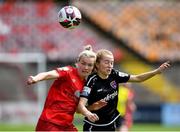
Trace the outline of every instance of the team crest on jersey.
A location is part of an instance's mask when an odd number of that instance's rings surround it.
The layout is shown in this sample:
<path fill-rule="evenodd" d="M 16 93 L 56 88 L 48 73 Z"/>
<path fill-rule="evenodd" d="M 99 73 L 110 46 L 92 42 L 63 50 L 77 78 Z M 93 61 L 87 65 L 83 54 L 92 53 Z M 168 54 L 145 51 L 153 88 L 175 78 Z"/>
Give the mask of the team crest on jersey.
<path fill-rule="evenodd" d="M 114 81 L 113 80 L 110 84 L 112 88 L 116 89 L 117 87 L 117 83 Z"/>

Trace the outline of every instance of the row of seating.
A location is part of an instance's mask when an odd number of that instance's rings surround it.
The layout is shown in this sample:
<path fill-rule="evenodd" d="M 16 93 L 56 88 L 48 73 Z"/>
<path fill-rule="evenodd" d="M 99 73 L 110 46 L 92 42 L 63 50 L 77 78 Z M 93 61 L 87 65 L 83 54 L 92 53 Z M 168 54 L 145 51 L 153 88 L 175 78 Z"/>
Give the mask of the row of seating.
<path fill-rule="evenodd" d="M 81 25 L 77 28 L 73 30 L 63 28 L 58 22 L 58 16 L 57 14 L 61 6 L 57 5 L 57 4 L 50 1 L 46 2 L 33 2 L 28 1 L 26 2 L 8 2 L 0 3 L 0 52 L 2 53 L 6 52 L 10 53 L 29 52 L 41 52 L 47 55 L 48 59 L 51 61 L 70 60 L 74 60 L 80 51 L 83 50 L 84 45 L 88 44 L 92 44 L 93 48 L 97 50 L 101 48 L 105 48 L 113 51 L 117 49 L 117 47 L 112 46 L 110 41 L 105 40 L 98 34 L 91 29 L 82 21 Z"/>
<path fill-rule="evenodd" d="M 112 33 L 115 37 L 124 41 L 129 47 L 133 49 L 138 53 L 152 62 L 163 61 L 169 59 L 173 61 L 180 61 L 180 41 L 179 37 L 180 33 L 180 12 L 179 10 L 180 6 L 180 2 L 170 1 L 130 1 L 126 2 L 118 1 L 108 1 L 110 0 L 103 1 L 99 1 L 91 2 L 91 0 L 87 0 L 85 1 L 81 0 L 80 2 L 75 2 L 76 6 L 78 6 L 88 17 L 105 31 Z"/>

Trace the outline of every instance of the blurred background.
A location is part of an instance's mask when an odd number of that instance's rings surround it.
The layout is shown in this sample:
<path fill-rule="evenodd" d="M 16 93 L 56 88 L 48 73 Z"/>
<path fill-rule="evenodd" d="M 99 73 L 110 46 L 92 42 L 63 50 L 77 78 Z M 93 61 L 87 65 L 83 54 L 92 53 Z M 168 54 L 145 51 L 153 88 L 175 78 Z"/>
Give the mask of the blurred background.
<path fill-rule="evenodd" d="M 135 101 L 137 108 L 134 114 L 134 125 L 132 130 L 180 130 L 180 100 L 180 9 L 180 0 L 70 0 L 0 0 L 0 130 L 33 130 L 42 109 L 48 89 L 53 81 L 46 81 L 30 86 L 26 86 L 26 80 L 29 75 L 34 75 L 40 72 L 49 70 L 66 65 L 73 65 L 78 54 L 86 44 L 91 44 L 95 51 L 104 48 L 112 51 L 115 57 L 115 68 L 130 74 L 137 74 L 151 70 L 158 67 L 162 63 L 168 60 L 171 61 L 172 67 L 166 72 L 140 84 L 132 84 L 135 94 Z M 79 8 L 82 14 L 82 20 L 79 27 L 72 30 L 66 29 L 59 25 L 57 13 L 62 7 L 69 4 Z M 78 126 L 79 130 L 82 130 L 82 116 L 76 115 L 74 123 Z"/>

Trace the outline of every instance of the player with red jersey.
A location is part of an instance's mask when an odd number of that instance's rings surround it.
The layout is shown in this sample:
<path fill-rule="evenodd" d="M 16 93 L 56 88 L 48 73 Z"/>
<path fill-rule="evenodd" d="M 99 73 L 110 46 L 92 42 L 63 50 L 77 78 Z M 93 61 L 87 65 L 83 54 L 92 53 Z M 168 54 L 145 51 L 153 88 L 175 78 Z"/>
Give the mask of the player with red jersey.
<path fill-rule="evenodd" d="M 80 93 L 82 91 L 86 77 L 92 72 L 96 58 L 96 54 L 92 51 L 92 47 L 88 46 L 87 45 L 86 49 L 79 54 L 78 60 L 76 64 L 76 67 L 68 66 L 67 66 L 50 71 L 40 73 L 35 76 L 30 76 L 27 81 L 29 85 L 43 80 L 56 79 L 50 88 L 47 96 L 43 110 L 36 127 L 36 131 L 77 131 L 72 122 L 73 122 L 73 118 L 79 101 Z"/>

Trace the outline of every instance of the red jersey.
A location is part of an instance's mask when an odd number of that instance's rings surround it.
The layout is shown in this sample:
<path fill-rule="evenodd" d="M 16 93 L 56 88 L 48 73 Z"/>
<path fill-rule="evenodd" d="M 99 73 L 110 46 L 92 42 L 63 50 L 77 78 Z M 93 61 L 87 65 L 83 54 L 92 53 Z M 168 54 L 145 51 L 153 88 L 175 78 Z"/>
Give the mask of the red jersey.
<path fill-rule="evenodd" d="M 73 120 L 74 114 L 76 111 L 77 106 L 79 101 L 80 93 L 82 91 L 85 81 L 86 80 L 82 80 L 78 74 L 77 68 L 74 68 L 70 66 L 67 66 L 62 68 L 56 69 L 60 77 L 54 81 L 54 82 L 50 88 L 46 100 L 40 119 L 46 121 L 51 122 L 58 125 L 63 126 L 67 126 L 71 125 Z"/>

